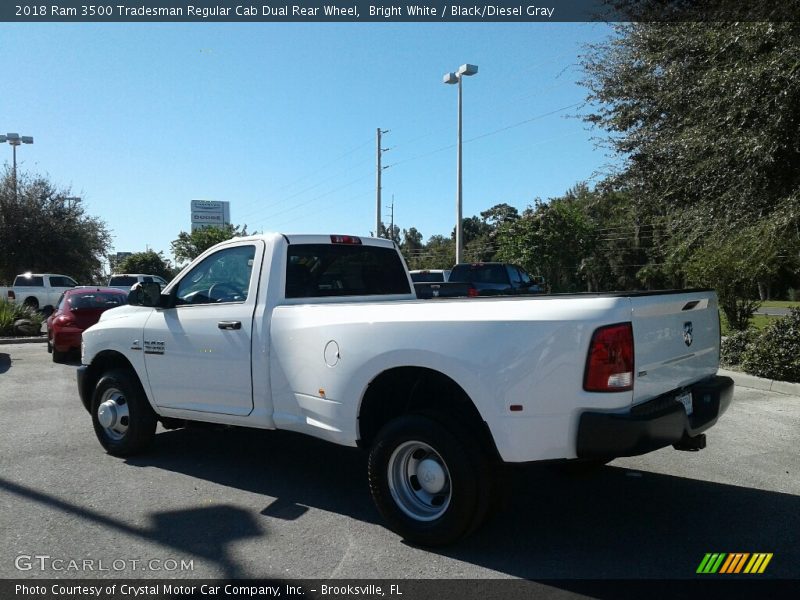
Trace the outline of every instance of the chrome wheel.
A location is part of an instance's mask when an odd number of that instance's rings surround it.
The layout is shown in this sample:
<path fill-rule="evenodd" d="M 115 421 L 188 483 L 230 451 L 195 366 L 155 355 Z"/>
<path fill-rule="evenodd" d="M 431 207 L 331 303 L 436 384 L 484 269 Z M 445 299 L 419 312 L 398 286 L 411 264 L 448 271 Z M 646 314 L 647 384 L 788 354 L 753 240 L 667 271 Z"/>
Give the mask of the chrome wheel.
<path fill-rule="evenodd" d="M 452 495 L 451 478 L 446 464 L 436 450 L 424 442 L 416 441 L 408 441 L 397 447 L 392 454 L 388 462 L 388 482 L 391 494 L 397 505 L 406 515 L 418 521 L 432 521 L 442 516 L 448 509 Z"/>
<path fill-rule="evenodd" d="M 105 390 L 100 400 L 97 411 L 97 420 L 105 433 L 111 440 L 119 440 L 123 439 L 128 430 L 130 419 L 128 405 L 125 396 L 118 388 L 110 387 Z"/>

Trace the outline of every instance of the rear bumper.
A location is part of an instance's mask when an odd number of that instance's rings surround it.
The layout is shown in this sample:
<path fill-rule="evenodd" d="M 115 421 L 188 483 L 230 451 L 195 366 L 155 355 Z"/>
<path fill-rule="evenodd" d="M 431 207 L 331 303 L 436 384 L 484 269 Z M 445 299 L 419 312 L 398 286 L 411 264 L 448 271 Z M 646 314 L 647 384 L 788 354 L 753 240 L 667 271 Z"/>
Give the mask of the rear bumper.
<path fill-rule="evenodd" d="M 733 394 L 733 380 L 723 376 L 714 376 L 691 386 L 693 413 L 687 416 L 685 408 L 676 398 L 680 389 L 633 407 L 624 413 L 615 413 L 587 411 L 581 414 L 578 429 L 576 454 L 580 458 L 603 458 L 639 455 L 677 443 L 685 437 L 693 437 L 712 427 L 730 404 Z"/>

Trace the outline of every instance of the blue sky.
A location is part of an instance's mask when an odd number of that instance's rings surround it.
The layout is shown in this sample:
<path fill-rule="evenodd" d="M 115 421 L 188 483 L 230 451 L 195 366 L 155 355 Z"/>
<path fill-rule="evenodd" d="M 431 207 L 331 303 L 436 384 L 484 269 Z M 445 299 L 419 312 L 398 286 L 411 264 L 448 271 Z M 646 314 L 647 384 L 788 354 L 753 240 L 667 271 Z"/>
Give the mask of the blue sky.
<path fill-rule="evenodd" d="M 468 217 L 503 201 L 523 209 L 535 199 L 559 195 L 580 180 L 595 181 L 612 159 L 591 140 L 596 136 L 568 107 L 585 99 L 578 62 L 584 44 L 608 38 L 612 30 L 603 23 L 439 24 L 332 24 L 238 23 L 88 24 L 2 24 L 0 34 L 0 57 L 5 85 L 0 100 L 0 131 L 34 136 L 35 144 L 18 148 L 19 171 L 42 173 L 83 199 L 86 211 L 105 220 L 114 235 L 114 251 L 163 250 L 171 258 L 170 241 L 189 228 L 191 199 L 229 200 L 232 222 L 259 231 L 346 233 L 366 235 L 375 228 L 375 130 L 386 129 L 383 180 L 384 222 L 389 222 L 389 205 L 394 195 L 395 221 L 401 228 L 416 227 L 425 236 L 450 233 L 455 222 L 456 87 L 442 84 L 442 75 L 466 62 L 480 66 L 478 75 L 464 80 L 464 217 Z M 11 163 L 11 147 L 0 147 L 0 162 Z"/>

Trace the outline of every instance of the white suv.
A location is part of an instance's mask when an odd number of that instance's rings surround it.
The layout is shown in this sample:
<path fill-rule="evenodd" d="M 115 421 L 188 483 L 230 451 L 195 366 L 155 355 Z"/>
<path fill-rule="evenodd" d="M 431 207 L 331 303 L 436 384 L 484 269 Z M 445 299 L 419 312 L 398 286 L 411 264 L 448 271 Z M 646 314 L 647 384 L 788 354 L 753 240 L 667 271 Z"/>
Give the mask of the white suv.
<path fill-rule="evenodd" d="M 109 279 L 108 287 L 112 287 L 126 290 L 130 290 L 131 286 L 137 283 L 152 282 L 158 283 L 162 289 L 168 284 L 161 276 L 146 274 L 112 274 Z"/>

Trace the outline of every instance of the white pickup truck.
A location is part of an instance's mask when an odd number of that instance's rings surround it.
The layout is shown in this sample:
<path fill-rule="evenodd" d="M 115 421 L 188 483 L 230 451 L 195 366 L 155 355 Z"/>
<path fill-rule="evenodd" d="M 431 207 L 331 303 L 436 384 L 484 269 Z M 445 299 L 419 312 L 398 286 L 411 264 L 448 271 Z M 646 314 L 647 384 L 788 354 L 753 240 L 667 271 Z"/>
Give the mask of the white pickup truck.
<path fill-rule="evenodd" d="M 733 381 L 717 375 L 720 335 L 716 295 L 710 291 L 588 294 L 417 300 L 404 262 L 396 246 L 388 240 L 339 236 L 267 234 L 230 240 L 208 250 L 189 265 L 161 292 L 157 284 L 142 283 L 130 294 L 130 305 L 104 312 L 99 323 L 84 332 L 78 389 L 100 443 L 112 455 L 125 456 L 145 450 L 153 439 L 158 421 L 169 429 L 193 421 L 302 432 L 334 443 L 367 448 L 369 486 L 377 507 L 393 529 L 412 542 L 430 546 L 453 542 L 481 525 L 496 491 L 504 463 L 573 459 L 597 463 L 673 445 L 678 449 L 697 450 L 705 446 L 704 434 L 731 402 Z"/>
<path fill-rule="evenodd" d="M 57 303 L 63 292 L 78 285 L 73 279 L 65 275 L 24 273 L 16 276 L 12 287 L 6 288 L 0 288 L 0 297 L 5 298 L 13 302 L 20 302 L 36 310 L 48 308 L 52 309 Z"/>

